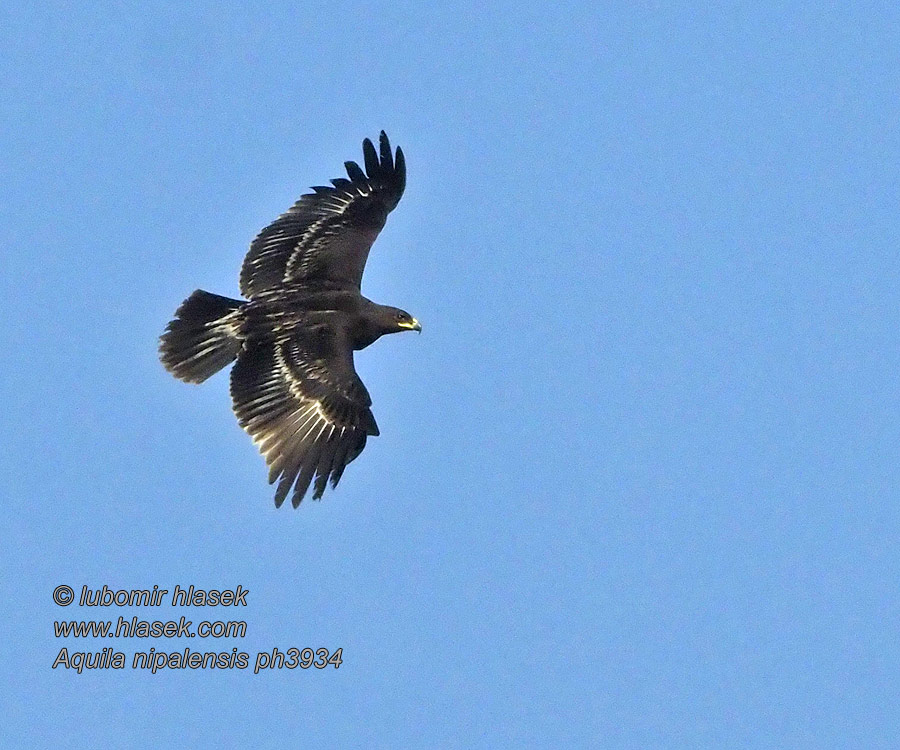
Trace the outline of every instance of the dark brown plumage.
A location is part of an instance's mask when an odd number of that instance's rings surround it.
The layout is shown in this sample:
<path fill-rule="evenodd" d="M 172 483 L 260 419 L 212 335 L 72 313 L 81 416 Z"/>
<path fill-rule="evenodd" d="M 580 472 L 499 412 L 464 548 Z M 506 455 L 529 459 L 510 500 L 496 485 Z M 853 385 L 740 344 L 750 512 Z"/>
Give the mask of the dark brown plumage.
<path fill-rule="evenodd" d="M 237 420 L 258 445 L 269 466 L 269 483 L 278 482 L 274 503 L 279 507 L 293 488 L 292 503 L 296 508 L 312 483 L 314 499 L 320 498 L 329 480 L 335 488 L 345 468 L 363 450 L 368 436 L 378 435 L 369 394 L 355 371 L 352 352 L 366 347 L 385 334 L 422 328 L 406 311 L 370 302 L 359 291 L 368 251 L 404 192 L 406 175 L 405 160 L 399 147 L 393 155 L 385 132 L 381 133 L 378 153 L 367 138 L 363 143 L 365 172 L 354 162 L 344 163 L 350 179 L 338 178 L 328 187 L 316 187 L 257 235 L 240 270 L 240 290 L 249 301 L 236 300 L 197 290 L 181 305 L 161 338 L 160 357 L 167 370 L 183 381 L 200 383 L 237 358 L 231 377 L 231 395 Z"/>

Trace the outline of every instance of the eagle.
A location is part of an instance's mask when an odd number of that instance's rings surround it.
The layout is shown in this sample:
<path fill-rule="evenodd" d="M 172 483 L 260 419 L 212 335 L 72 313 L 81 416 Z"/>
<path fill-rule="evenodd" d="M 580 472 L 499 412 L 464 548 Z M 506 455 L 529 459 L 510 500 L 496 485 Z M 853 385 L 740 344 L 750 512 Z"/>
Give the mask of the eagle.
<path fill-rule="evenodd" d="M 376 303 L 361 295 L 361 281 L 370 248 L 406 189 L 406 161 L 399 146 L 393 154 L 387 135 L 381 131 L 378 151 L 368 138 L 362 142 L 365 171 L 354 161 L 344 162 L 348 177 L 332 179 L 330 186 L 316 186 L 256 236 L 244 260 L 240 274 L 241 301 L 197 289 L 180 306 L 160 339 L 159 353 L 162 364 L 176 379 L 199 384 L 232 362 L 230 393 L 237 421 L 258 446 L 269 468 L 269 484 L 277 483 L 275 505 L 280 508 L 292 489 L 292 507 L 298 507 L 312 483 L 314 500 L 322 497 L 328 483 L 336 487 L 347 465 L 363 451 L 368 437 L 379 435 L 369 393 L 355 370 L 353 352 L 366 348 L 385 334 L 422 330 L 418 321 L 405 310 Z"/>

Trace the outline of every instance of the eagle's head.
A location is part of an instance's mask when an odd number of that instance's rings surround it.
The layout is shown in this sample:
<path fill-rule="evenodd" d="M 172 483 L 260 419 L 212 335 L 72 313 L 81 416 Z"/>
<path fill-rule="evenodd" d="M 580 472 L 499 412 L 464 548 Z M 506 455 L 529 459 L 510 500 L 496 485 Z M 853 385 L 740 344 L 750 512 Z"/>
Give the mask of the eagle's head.
<path fill-rule="evenodd" d="M 387 316 L 386 325 L 391 333 L 407 330 L 413 330 L 419 332 L 422 330 L 421 324 L 412 316 L 407 312 L 398 308 L 387 308 L 386 312 Z"/>

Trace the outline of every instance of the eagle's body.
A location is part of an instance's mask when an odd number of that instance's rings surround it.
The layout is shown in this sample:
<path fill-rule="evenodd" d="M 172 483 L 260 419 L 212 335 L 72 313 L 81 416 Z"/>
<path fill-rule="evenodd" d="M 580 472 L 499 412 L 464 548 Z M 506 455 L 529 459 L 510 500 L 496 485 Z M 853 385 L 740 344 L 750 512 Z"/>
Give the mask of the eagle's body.
<path fill-rule="evenodd" d="M 379 322 L 385 309 L 390 317 L 397 309 L 376 304 L 358 293 L 344 290 L 321 290 L 300 288 L 250 301 L 241 310 L 242 329 L 246 335 L 273 336 L 277 337 L 285 332 L 322 325 L 336 332 L 349 343 L 352 349 L 358 351 L 372 344 L 387 332 Z"/>
<path fill-rule="evenodd" d="M 398 147 L 395 162 L 386 136 L 382 131 L 379 157 L 368 138 L 363 144 L 367 174 L 352 161 L 345 164 L 350 179 L 332 180 L 334 187 L 317 187 L 261 232 L 253 242 L 241 270 L 241 291 L 249 300 L 237 300 L 197 290 L 182 304 L 160 340 L 161 361 L 173 375 L 188 382 L 201 382 L 236 359 L 231 378 L 232 405 L 242 427 L 252 435 L 270 466 L 269 482 L 279 481 L 274 501 L 280 506 L 293 486 L 293 504 L 296 508 L 314 479 L 314 498 L 321 497 L 329 478 L 335 487 L 348 463 L 361 453 L 368 436 L 378 434 L 369 394 L 354 369 L 353 351 L 363 349 L 385 334 L 421 328 L 416 320 L 403 310 L 374 303 L 360 294 L 360 284 L 369 249 L 401 196 L 405 185 L 405 161 Z"/>

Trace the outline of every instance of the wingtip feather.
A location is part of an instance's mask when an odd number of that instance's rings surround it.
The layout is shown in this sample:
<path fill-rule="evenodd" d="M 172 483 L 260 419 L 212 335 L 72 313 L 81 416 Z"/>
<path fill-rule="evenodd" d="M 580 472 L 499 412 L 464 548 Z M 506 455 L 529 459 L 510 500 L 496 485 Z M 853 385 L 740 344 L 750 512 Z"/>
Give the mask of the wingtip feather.
<path fill-rule="evenodd" d="M 387 175 L 393 173 L 394 169 L 394 166 L 390 143 L 384 130 L 382 130 L 380 134 L 380 140 L 379 144 L 380 150 L 380 161 L 382 173 Z"/>
<path fill-rule="evenodd" d="M 402 149 L 398 146 L 396 149 L 396 155 L 394 163 L 394 172 L 400 193 L 404 191 L 406 183 L 406 168 L 405 157 Z"/>
<path fill-rule="evenodd" d="M 365 168 L 369 179 L 373 179 L 379 176 L 380 172 L 380 166 L 376 150 L 371 140 L 366 137 L 363 142 L 363 149 Z"/>
<path fill-rule="evenodd" d="M 367 176 L 355 161 L 346 161 L 344 165 L 350 179 L 353 181 L 365 182 Z"/>

